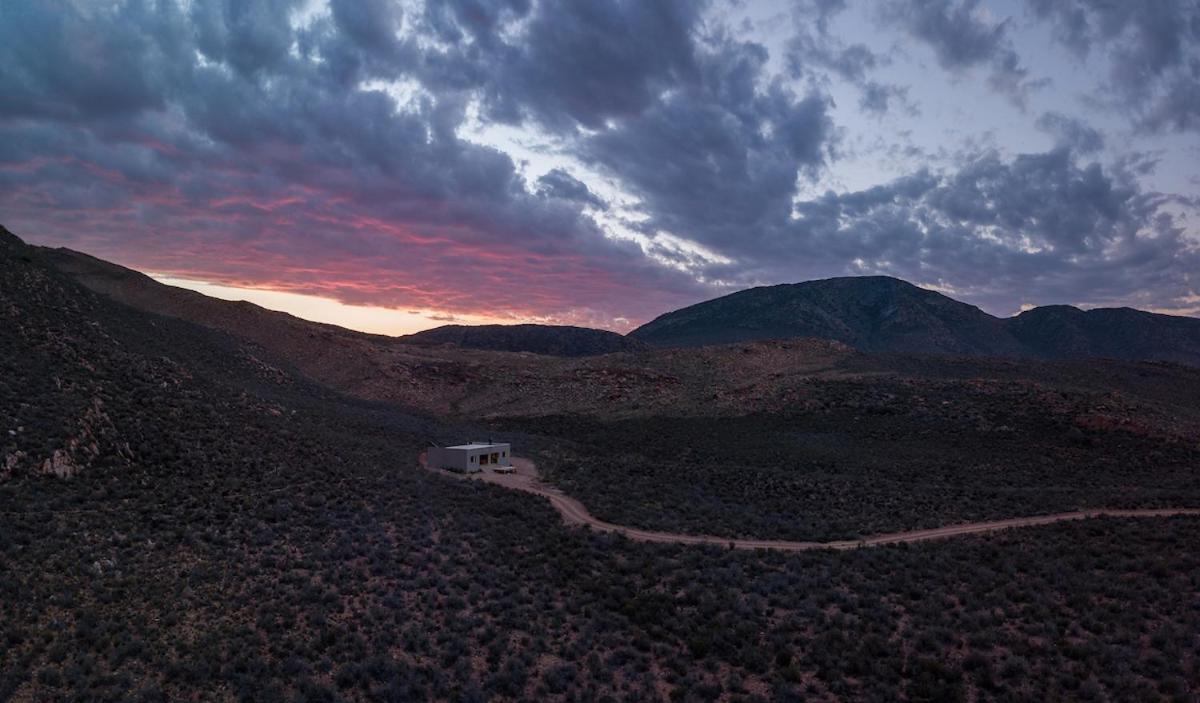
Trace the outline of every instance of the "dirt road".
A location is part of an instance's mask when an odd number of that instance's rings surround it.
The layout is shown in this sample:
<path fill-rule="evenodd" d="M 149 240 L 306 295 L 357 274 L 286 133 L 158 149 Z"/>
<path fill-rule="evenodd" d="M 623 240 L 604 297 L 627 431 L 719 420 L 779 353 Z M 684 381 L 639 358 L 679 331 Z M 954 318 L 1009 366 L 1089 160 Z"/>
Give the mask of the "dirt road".
<path fill-rule="evenodd" d="M 1066 521 L 1102 517 L 1162 517 L 1184 515 L 1200 516 L 1200 509 L 1182 508 L 1147 509 L 1111 509 L 1089 510 L 961 524 L 928 529 L 875 535 L 860 539 L 822 542 L 740 539 L 652 531 L 605 522 L 592 516 L 582 504 L 559 489 L 540 482 L 534 463 L 527 459 L 513 457 L 515 472 L 507 475 L 494 473 L 489 470 L 476 474 L 466 475 L 432 469 L 440 474 L 465 480 L 477 480 L 538 495 L 548 499 L 567 525 L 586 526 L 598 531 L 618 533 L 630 539 L 646 542 L 709 545 L 751 550 L 804 551 L 825 549 L 842 550 L 891 544 L 916 542 L 989 532 L 1013 528 L 1043 525 Z M 419 458 L 420 465 L 427 468 L 424 453 Z"/>

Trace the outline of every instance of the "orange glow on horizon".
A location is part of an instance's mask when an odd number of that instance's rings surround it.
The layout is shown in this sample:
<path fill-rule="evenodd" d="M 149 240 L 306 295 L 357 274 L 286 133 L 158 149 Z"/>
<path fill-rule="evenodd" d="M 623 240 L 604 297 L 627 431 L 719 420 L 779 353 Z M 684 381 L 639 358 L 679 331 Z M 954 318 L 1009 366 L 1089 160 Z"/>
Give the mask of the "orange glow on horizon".
<path fill-rule="evenodd" d="M 224 285 L 158 274 L 150 274 L 152 278 L 164 284 L 192 290 L 210 297 L 233 301 L 247 301 L 267 309 L 287 313 L 309 321 L 332 324 L 363 332 L 393 336 L 400 336 L 448 324 L 517 324 L 525 320 L 431 310 L 405 310 L 372 306 L 352 305 L 319 296 L 261 288 L 247 288 Z"/>

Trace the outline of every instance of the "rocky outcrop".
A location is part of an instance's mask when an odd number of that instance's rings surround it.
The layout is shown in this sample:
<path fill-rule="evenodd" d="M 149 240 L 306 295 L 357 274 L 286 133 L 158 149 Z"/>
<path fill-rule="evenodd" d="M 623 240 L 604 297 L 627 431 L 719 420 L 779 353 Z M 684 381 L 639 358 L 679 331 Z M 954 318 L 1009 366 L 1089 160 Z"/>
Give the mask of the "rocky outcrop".
<path fill-rule="evenodd" d="M 38 465 L 36 472 L 45 475 L 50 475 L 64 479 L 73 477 L 85 469 L 105 451 L 112 451 L 126 461 L 132 460 L 132 452 L 127 443 L 119 442 L 117 429 L 105 411 L 103 403 L 99 398 L 94 397 L 78 423 L 78 431 L 68 439 L 63 447 L 56 449 Z M 14 469 L 19 462 L 19 457 L 13 464 Z"/>

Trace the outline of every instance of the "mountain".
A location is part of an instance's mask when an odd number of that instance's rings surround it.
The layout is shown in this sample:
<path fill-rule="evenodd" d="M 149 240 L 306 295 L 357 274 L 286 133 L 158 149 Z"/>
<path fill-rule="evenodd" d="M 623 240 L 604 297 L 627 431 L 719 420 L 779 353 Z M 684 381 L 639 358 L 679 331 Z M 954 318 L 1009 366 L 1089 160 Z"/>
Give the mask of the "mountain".
<path fill-rule="evenodd" d="M 917 352 L 963 355 L 1020 356 L 1023 350 L 1019 342 L 1005 329 L 1003 322 L 975 307 L 895 278 L 877 276 L 838 278 L 749 289 L 668 313 L 632 331 L 630 336 L 655 346 L 697 346 L 756 340 L 815 337 L 835 340 L 864 351 Z"/>
<path fill-rule="evenodd" d="M 1129 308 L 1103 308 L 1084 311 L 1071 306 L 1056 305 L 1031 309 L 1005 321 L 1007 328 L 1035 356 L 1051 359 L 1101 357 L 1129 360 L 1153 360 L 1200 365 L 1200 319 L 1151 313 Z"/>
<path fill-rule="evenodd" d="M 582 327 L 529 324 L 512 325 L 447 325 L 401 337 L 400 342 L 417 345 L 434 345 L 449 344 L 462 348 L 514 352 L 528 352 L 545 355 L 571 357 L 588 356 L 645 349 L 647 345 L 638 340 L 609 331 Z"/>
<path fill-rule="evenodd" d="M 813 337 L 836 340 L 863 351 L 1060 359 L 1110 358 L 1132 361 L 1169 361 L 1200 366 L 1200 319 L 1157 314 L 1127 308 L 1084 310 L 1068 306 L 1050 306 L 1029 310 L 1013 318 L 999 319 L 977 308 L 895 278 L 874 276 L 838 278 L 749 289 L 663 315 L 631 332 L 630 336 L 657 347 L 689 347 L 745 341 Z"/>

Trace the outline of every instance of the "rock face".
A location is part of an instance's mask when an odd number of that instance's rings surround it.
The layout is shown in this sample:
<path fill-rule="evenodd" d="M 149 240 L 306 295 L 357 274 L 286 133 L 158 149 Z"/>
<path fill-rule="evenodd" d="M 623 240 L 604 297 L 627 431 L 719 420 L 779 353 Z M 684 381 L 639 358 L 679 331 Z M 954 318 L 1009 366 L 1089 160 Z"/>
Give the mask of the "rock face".
<path fill-rule="evenodd" d="M 1168 361 L 1200 366 L 1200 319 L 1157 314 L 1126 308 L 1083 310 L 1068 306 L 1049 306 L 1032 309 L 1012 318 L 1000 319 L 971 306 L 897 279 L 885 277 L 851 277 L 751 289 L 668 313 L 631 332 L 630 336 L 658 347 L 688 347 L 742 341 L 812 337 L 837 340 L 862 351 L 1059 359 L 1109 358 L 1133 361 Z"/>
<path fill-rule="evenodd" d="M 642 341 L 605 330 L 568 326 L 521 324 L 517 325 L 480 325 L 476 326 L 448 325 L 406 336 L 399 339 L 404 343 L 418 345 L 450 344 L 461 348 L 515 352 L 529 352 L 537 354 L 572 357 L 599 355 L 627 351 L 637 351 L 647 347 Z"/>
<path fill-rule="evenodd" d="M 125 461 L 132 460 L 132 453 L 127 443 L 117 441 L 117 430 L 99 398 L 94 398 L 77 424 L 77 433 L 67 439 L 63 447 L 55 449 L 38 467 L 38 472 L 60 478 L 71 478 L 106 451 Z"/>

